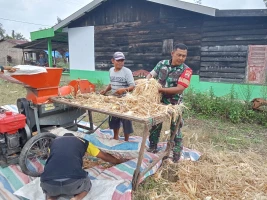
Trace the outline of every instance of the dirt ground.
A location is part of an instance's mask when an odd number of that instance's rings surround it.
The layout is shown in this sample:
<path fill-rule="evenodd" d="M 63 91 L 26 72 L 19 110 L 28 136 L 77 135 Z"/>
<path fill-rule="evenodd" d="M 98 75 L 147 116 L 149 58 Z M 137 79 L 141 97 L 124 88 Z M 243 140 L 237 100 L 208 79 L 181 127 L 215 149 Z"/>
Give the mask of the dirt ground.
<path fill-rule="evenodd" d="M 201 158 L 198 162 L 184 161 L 174 164 L 165 162 L 157 173 L 144 181 L 140 186 L 137 191 L 133 193 L 134 200 L 158 200 L 191 199 L 203 199 L 207 200 L 224 199 L 240 199 L 267 200 L 267 160 L 266 158 L 267 150 L 266 146 L 267 142 L 267 132 L 266 128 L 252 124 L 234 124 L 213 119 L 207 119 L 200 116 L 193 116 L 189 111 L 184 115 L 185 125 L 182 130 L 184 137 L 184 146 L 200 151 L 202 154 Z M 8 83 L 0 80 L 0 105 L 11 104 L 16 104 L 17 98 L 25 97 L 26 92 L 24 88 L 18 85 Z M 142 135 L 142 125 L 134 123 L 135 135 Z M 94 121 L 96 124 L 104 118 L 104 115 L 94 114 Z M 161 141 L 167 140 L 167 135 L 162 134 Z M 163 132 L 169 128 L 166 122 Z M 103 127 L 107 127 L 106 123 Z"/>
<path fill-rule="evenodd" d="M 184 146 L 189 148 L 199 150 L 202 154 L 201 158 L 198 162 L 184 161 L 177 164 L 164 164 L 157 174 L 148 179 L 139 187 L 134 199 L 138 200 L 145 199 L 203 199 L 207 200 L 212 199 L 253 199 L 262 200 L 267 199 L 267 163 L 266 156 L 267 150 L 266 146 L 267 138 L 267 132 L 266 128 L 255 125 L 243 124 L 236 125 L 226 122 L 222 122 L 215 119 L 201 119 L 200 117 L 188 115 L 185 119 L 185 125 L 182 130 L 184 137 Z"/>

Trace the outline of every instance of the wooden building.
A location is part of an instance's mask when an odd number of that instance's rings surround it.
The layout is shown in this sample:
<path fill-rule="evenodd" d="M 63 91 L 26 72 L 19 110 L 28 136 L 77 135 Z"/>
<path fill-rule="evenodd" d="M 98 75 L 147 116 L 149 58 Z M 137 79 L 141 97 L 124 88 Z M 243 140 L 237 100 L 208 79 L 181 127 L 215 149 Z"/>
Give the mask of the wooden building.
<path fill-rule="evenodd" d="M 248 50 L 250 45 L 267 45 L 267 9 L 245 10 L 221 10 L 176 0 L 95 0 L 90 3 L 61 22 L 53 27 L 54 31 L 62 29 L 68 32 L 70 38 L 70 30 L 77 29 L 84 27 L 93 27 L 93 36 L 94 70 L 99 71 L 107 71 L 111 66 L 110 58 L 115 51 L 121 51 L 125 53 L 126 57 L 126 62 L 125 66 L 134 71 L 141 69 L 150 71 L 161 59 L 169 59 L 174 44 L 179 43 L 183 43 L 187 45 L 189 49 L 186 64 L 192 68 L 195 75 L 199 75 L 201 81 L 237 83 L 243 83 L 247 81 L 247 71 Z M 70 48 L 70 65 L 72 65 L 72 54 Z M 86 39 L 79 36 L 77 41 Z M 88 32 L 87 37 L 92 34 Z M 262 56 L 267 57 L 267 53 Z"/>

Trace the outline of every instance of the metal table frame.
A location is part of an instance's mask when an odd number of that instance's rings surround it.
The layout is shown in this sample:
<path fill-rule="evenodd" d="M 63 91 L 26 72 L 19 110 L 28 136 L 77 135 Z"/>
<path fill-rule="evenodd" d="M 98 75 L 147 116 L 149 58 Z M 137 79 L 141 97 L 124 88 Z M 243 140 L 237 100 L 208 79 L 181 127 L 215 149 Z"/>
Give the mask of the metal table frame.
<path fill-rule="evenodd" d="M 181 114 L 179 117 L 174 130 L 175 131 L 171 131 L 170 140 L 168 141 L 166 150 L 164 152 L 160 153 L 158 158 L 148 165 L 148 167 L 141 172 L 140 169 L 144 156 L 145 146 L 146 140 L 149 135 L 149 131 L 152 127 L 152 126 L 163 122 L 166 117 L 165 115 L 161 116 L 157 116 L 152 118 L 139 118 L 132 116 L 127 115 L 114 112 L 106 111 L 107 110 L 93 108 L 86 106 L 73 103 L 68 99 L 58 98 L 59 97 L 54 97 L 50 99 L 50 100 L 54 102 L 65 104 L 75 107 L 87 110 L 89 114 L 89 120 L 91 120 L 90 123 L 92 123 L 92 112 L 96 112 L 113 116 L 137 122 L 144 124 L 144 129 L 141 146 L 139 153 L 137 164 L 133 177 L 132 182 L 132 186 L 133 190 L 136 190 L 139 184 L 140 180 L 140 178 L 144 176 L 147 172 L 161 160 L 167 157 L 169 157 L 170 152 L 173 148 L 173 144 L 174 145 L 172 141 L 174 141 L 175 134 L 178 130 L 180 126 L 179 126 L 181 119 Z"/>

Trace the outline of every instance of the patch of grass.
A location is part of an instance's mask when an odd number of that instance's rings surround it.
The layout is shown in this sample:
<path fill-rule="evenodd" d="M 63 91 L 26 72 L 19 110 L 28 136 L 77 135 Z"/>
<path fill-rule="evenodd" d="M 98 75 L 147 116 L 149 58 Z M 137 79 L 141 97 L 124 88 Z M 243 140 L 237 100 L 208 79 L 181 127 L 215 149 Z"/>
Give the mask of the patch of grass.
<path fill-rule="evenodd" d="M 148 177 L 144 182 L 140 184 L 137 190 L 133 194 L 133 200 L 143 200 L 160 199 L 173 200 L 176 198 L 166 197 L 170 195 L 168 195 L 168 191 L 171 190 L 170 185 L 167 180 L 161 179 L 156 179 L 155 176 L 150 176 L 152 177 Z"/>
<path fill-rule="evenodd" d="M 26 96 L 26 90 L 23 86 L 16 84 L 10 83 L 6 81 L 0 80 L 0 105 L 15 104 L 18 98 L 22 98 Z"/>
<path fill-rule="evenodd" d="M 62 75 L 60 82 L 60 86 L 64 86 L 68 85 L 68 84 L 71 80 L 69 75 Z"/>
<path fill-rule="evenodd" d="M 95 82 L 96 90 L 97 91 L 101 91 L 99 90 L 105 89 L 106 85 L 104 84 L 102 80 L 97 80 L 96 84 Z"/>
<path fill-rule="evenodd" d="M 185 126 L 182 130 L 184 136 L 185 146 L 191 146 L 196 143 L 210 143 L 214 144 L 217 148 L 222 149 L 227 149 L 231 150 L 236 151 L 251 149 L 256 149 L 261 147 L 263 148 L 267 141 L 267 132 L 265 128 L 258 125 L 252 124 L 239 124 L 237 125 L 230 122 L 224 122 L 217 119 L 208 119 L 199 118 L 195 116 L 185 119 Z"/>

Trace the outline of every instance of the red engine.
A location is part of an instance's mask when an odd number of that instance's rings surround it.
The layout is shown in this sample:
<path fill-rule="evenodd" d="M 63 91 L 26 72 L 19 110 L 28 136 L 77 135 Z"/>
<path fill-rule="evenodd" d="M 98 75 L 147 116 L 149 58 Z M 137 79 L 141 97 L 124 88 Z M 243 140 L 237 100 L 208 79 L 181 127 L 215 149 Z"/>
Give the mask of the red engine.
<path fill-rule="evenodd" d="M 18 159 L 21 148 L 25 142 L 25 133 L 24 128 L 26 124 L 26 117 L 22 114 L 14 113 L 9 111 L 5 111 L 2 113 L 0 113 L 0 165 L 3 167 L 7 166 L 11 164 L 15 164 L 18 163 Z"/>
<path fill-rule="evenodd" d="M 13 134 L 17 133 L 18 129 L 21 129 L 25 127 L 26 123 L 26 119 L 25 115 L 11 112 L 12 111 L 7 111 L 1 114 L 0 115 L 0 133 L 4 134 L 5 133 L 9 134 Z"/>

